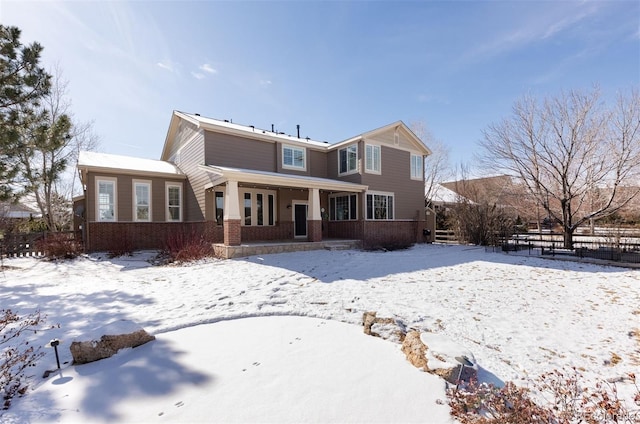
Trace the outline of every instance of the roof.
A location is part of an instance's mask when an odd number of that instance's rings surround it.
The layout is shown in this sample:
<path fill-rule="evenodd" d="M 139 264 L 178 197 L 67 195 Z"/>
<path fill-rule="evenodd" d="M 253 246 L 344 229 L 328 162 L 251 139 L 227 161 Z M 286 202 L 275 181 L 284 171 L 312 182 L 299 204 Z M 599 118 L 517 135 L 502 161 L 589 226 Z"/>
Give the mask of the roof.
<path fill-rule="evenodd" d="M 235 180 L 239 182 L 248 183 L 274 185 L 304 188 L 314 188 L 334 191 L 357 192 L 362 192 L 367 190 L 368 186 L 333 179 L 305 176 L 287 174 L 238 168 L 226 167 L 207 165 L 200 165 L 200 169 L 215 175 L 210 184 L 215 185 L 221 184 L 229 180 Z"/>
<path fill-rule="evenodd" d="M 393 130 L 400 129 L 404 132 L 414 147 L 425 155 L 430 155 L 432 151 L 401 121 L 397 121 L 391 124 L 369 131 L 334 144 L 324 141 L 320 141 L 288 135 L 280 132 L 257 128 L 252 125 L 247 126 L 234 123 L 227 120 L 221 120 L 205 117 L 195 114 L 178 111 L 174 111 L 170 123 L 161 157 L 165 159 L 172 149 L 171 145 L 174 141 L 173 137 L 178 129 L 180 119 L 186 120 L 200 129 L 226 133 L 243 137 L 247 137 L 273 143 L 278 142 L 299 145 L 325 151 L 334 149 L 361 139 L 374 136 L 378 134 Z"/>
<path fill-rule="evenodd" d="M 39 212 L 22 204 L 16 203 L 0 202 L 0 216 L 7 218 L 21 218 L 40 217 L 41 215 Z"/>
<path fill-rule="evenodd" d="M 185 178 L 185 176 L 177 166 L 169 162 L 157 160 L 138 158 L 127 156 L 109 154 L 85 151 L 81 151 L 78 160 L 78 168 L 96 171 L 100 170 L 105 171 L 131 172 L 153 174 Z"/>

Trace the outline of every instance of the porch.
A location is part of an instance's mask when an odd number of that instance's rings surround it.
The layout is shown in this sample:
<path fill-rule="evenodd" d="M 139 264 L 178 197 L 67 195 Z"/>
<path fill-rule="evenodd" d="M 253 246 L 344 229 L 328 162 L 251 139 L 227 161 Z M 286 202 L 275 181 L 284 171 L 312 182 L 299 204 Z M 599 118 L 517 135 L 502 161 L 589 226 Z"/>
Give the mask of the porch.
<path fill-rule="evenodd" d="M 261 242 L 249 242 L 234 246 L 217 243 L 213 245 L 215 256 L 227 259 L 259 255 L 303 251 L 320 250 L 324 249 L 331 250 L 344 250 L 357 249 L 361 248 L 362 244 L 361 240 L 345 239 L 332 239 L 315 242 L 307 241 L 294 241 L 290 240 Z"/>

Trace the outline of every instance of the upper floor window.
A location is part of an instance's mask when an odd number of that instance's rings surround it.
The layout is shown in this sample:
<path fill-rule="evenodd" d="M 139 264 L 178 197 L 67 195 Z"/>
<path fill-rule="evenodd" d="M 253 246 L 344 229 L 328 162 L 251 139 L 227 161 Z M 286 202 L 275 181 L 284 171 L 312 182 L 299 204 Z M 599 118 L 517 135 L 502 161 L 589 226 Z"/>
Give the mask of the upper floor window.
<path fill-rule="evenodd" d="M 394 215 L 394 194 L 372 193 L 368 193 L 366 196 L 366 219 L 373 220 L 392 220 Z"/>
<path fill-rule="evenodd" d="M 117 221 L 116 208 L 116 178 L 106 178 L 104 179 L 96 179 L 97 191 L 96 207 L 97 213 L 97 221 Z"/>
<path fill-rule="evenodd" d="M 423 171 L 423 163 L 424 163 L 422 155 L 417 155 L 411 154 L 411 179 L 424 180 Z"/>
<path fill-rule="evenodd" d="M 166 186 L 167 212 L 167 221 L 182 221 L 182 184 L 169 184 L 169 182 Z"/>
<path fill-rule="evenodd" d="M 347 195 L 343 195 L 333 196 L 329 198 L 329 220 L 353 220 L 357 219 L 357 194 L 349 194 Z"/>
<path fill-rule="evenodd" d="M 289 168 L 301 170 L 306 170 L 306 151 L 304 148 L 291 146 L 283 145 L 282 150 L 282 164 L 283 168 Z"/>
<path fill-rule="evenodd" d="M 134 182 L 134 221 L 151 221 L 151 184 L 148 182 Z"/>
<path fill-rule="evenodd" d="M 351 145 L 346 147 L 339 150 L 339 174 L 347 174 L 357 172 L 357 145 Z"/>
<path fill-rule="evenodd" d="M 365 168 L 367 172 L 376 173 L 381 173 L 381 150 L 380 146 L 376 145 L 366 145 L 365 152 Z"/>

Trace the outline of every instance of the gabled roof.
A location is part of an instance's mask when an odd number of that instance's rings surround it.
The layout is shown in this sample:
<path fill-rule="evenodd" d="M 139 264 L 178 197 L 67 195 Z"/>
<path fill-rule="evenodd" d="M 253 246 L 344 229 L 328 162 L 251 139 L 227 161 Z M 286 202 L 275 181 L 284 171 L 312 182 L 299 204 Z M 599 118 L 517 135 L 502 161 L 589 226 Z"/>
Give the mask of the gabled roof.
<path fill-rule="evenodd" d="M 79 155 L 77 168 L 83 171 L 89 170 L 96 171 L 126 173 L 142 173 L 151 175 L 166 176 L 170 176 L 182 178 L 187 178 L 178 167 L 171 163 L 164 161 L 101 153 L 85 151 L 81 151 Z"/>
<path fill-rule="evenodd" d="M 42 215 L 34 209 L 30 208 L 25 205 L 18 203 L 0 202 L 0 217 L 11 218 L 22 218 L 39 217 Z"/>
<path fill-rule="evenodd" d="M 361 134 L 342 141 L 338 143 L 330 145 L 329 149 L 335 149 L 351 143 L 365 139 L 374 137 L 381 134 L 392 131 L 402 131 L 407 137 L 410 142 L 415 148 L 415 149 L 420 151 L 425 155 L 429 155 L 432 153 L 428 147 L 424 143 L 421 139 L 417 137 L 409 127 L 401 121 L 397 121 L 395 122 L 373 130 L 365 132 Z"/>
<path fill-rule="evenodd" d="M 218 185 L 230 180 L 235 180 L 239 182 L 265 185 L 284 186 L 300 188 L 316 188 L 324 190 L 351 192 L 363 192 L 367 190 L 368 186 L 349 182 L 325 178 L 296 175 L 229 167 L 216 166 L 210 165 L 200 165 L 199 168 L 211 174 L 212 174 L 211 185 Z"/>
<path fill-rule="evenodd" d="M 318 141 L 307 138 L 300 138 L 282 133 L 234 123 L 224 120 L 219 120 L 174 110 L 165 140 L 161 158 L 167 159 L 169 154 L 172 150 L 176 132 L 178 131 L 180 120 L 184 120 L 194 125 L 197 129 L 209 130 L 273 143 L 277 142 L 303 146 L 314 149 L 327 151 L 335 149 L 350 143 L 391 131 L 400 131 L 404 133 L 412 146 L 424 155 L 430 155 L 431 151 L 411 130 L 407 125 L 400 121 L 369 131 L 334 144 L 322 141 Z"/>

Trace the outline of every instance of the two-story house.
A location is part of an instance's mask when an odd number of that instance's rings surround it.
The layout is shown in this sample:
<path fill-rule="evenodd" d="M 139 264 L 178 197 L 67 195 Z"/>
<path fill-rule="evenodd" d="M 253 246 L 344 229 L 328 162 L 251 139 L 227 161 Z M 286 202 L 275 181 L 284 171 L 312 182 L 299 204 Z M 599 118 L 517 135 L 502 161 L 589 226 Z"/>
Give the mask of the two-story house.
<path fill-rule="evenodd" d="M 285 241 L 303 240 L 317 243 L 325 239 L 357 239 L 366 248 L 389 245 L 406 245 L 423 241 L 424 215 L 424 159 L 431 151 L 400 121 L 333 144 L 306 139 L 281 133 L 175 111 L 172 116 L 160 161 L 89 152 L 80 153 L 78 164 L 85 195 L 76 203 L 76 212 L 81 211 L 83 235 L 86 251 L 110 251 L 124 245 L 131 249 L 163 249 L 168 237 L 177 232 L 202 234 L 213 243 L 223 246 L 236 246 L 250 242 Z"/>

